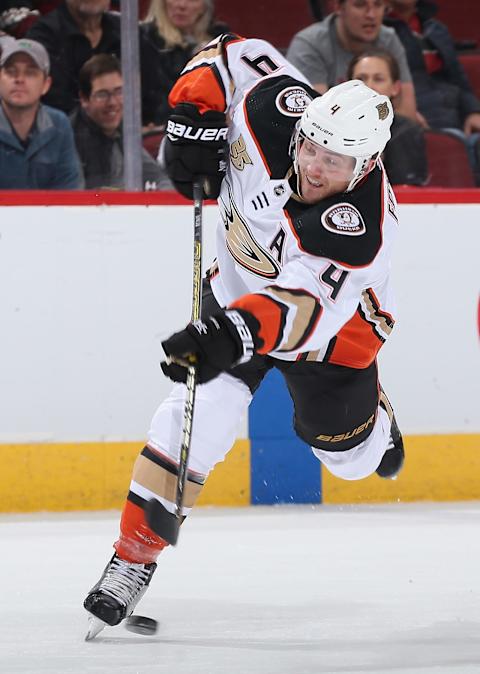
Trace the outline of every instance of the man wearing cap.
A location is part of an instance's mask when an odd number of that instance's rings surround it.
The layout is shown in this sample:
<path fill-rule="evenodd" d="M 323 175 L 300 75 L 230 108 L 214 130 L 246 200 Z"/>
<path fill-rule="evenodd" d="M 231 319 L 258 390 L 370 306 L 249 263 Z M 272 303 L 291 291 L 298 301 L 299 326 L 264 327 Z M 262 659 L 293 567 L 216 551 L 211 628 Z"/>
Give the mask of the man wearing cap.
<path fill-rule="evenodd" d="M 7 43 L 0 58 L 0 189 L 80 189 L 83 185 L 82 176 L 71 127 L 68 118 L 62 112 L 41 104 L 40 99 L 49 89 L 51 82 L 49 74 L 49 57 L 44 47 L 39 42 L 23 39 Z"/>

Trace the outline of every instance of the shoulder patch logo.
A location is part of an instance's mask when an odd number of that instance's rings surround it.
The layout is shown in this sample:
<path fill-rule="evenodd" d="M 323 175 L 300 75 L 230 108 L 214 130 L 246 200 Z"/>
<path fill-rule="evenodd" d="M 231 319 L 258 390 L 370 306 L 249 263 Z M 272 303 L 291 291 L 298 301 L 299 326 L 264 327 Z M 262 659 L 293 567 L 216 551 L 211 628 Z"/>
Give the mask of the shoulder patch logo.
<path fill-rule="evenodd" d="M 312 99 L 305 89 L 298 87 L 287 87 L 278 94 L 276 98 L 276 108 L 284 115 L 294 117 L 300 116 L 305 110 Z"/>
<path fill-rule="evenodd" d="M 321 222 L 325 229 L 336 234 L 341 234 L 351 236 L 358 236 L 366 233 L 366 227 L 361 214 L 354 206 L 348 203 L 341 203 L 327 209 L 321 216 Z"/>
<path fill-rule="evenodd" d="M 233 142 L 230 147 L 230 155 L 231 161 L 233 165 L 237 170 L 242 171 L 247 164 L 253 165 L 253 163 L 247 151 L 245 141 L 241 134 L 238 139 Z"/>

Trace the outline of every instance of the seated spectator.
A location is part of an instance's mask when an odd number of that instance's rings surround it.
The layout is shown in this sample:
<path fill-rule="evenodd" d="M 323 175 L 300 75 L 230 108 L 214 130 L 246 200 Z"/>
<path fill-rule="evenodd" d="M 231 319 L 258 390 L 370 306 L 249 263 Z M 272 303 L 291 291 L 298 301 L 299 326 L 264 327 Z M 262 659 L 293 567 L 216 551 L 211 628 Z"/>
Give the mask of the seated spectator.
<path fill-rule="evenodd" d="M 120 16 L 108 12 L 109 0 L 65 0 L 58 7 L 38 20 L 27 33 L 27 37 L 41 42 L 49 52 L 51 63 L 52 86 L 44 102 L 68 113 L 78 104 L 78 75 L 81 67 L 92 55 L 103 53 L 112 53 L 120 57 Z"/>
<path fill-rule="evenodd" d="M 152 125 L 157 126 L 164 125 L 169 114 L 168 97 L 170 90 L 184 67 L 198 49 L 213 38 L 227 30 L 226 25 L 213 23 L 214 0 L 152 0 L 145 22 L 141 26 L 140 52 L 141 56 L 142 117 L 144 126 Z"/>
<path fill-rule="evenodd" d="M 386 147 L 382 157 L 387 173 L 392 184 L 424 185 L 428 176 L 428 166 L 425 140 L 422 127 L 417 123 L 395 112 L 394 120 L 391 127 L 391 138 Z M 400 89 L 400 76 L 398 64 L 390 52 L 379 48 L 372 48 L 354 57 L 348 66 L 347 79 L 360 79 L 373 90 L 390 98 L 395 110 L 395 102 Z"/>
<path fill-rule="evenodd" d="M 416 109 L 414 91 L 404 49 L 394 31 L 382 25 L 387 0 L 335 0 L 335 11 L 324 19 L 302 30 L 294 36 L 287 52 L 287 59 L 301 71 L 310 81 L 316 90 L 323 93 L 329 88 L 345 80 L 348 65 L 352 57 L 370 47 L 381 47 L 392 53 L 399 65 L 401 85 L 396 109 L 405 116 L 416 119 Z"/>
<path fill-rule="evenodd" d="M 80 97 L 80 107 L 70 116 L 87 189 L 115 188 L 120 189 L 124 186 L 124 164 L 122 134 L 123 100 L 123 82 L 120 63 L 114 55 L 100 54 L 94 56 L 83 65 L 79 75 Z M 143 180 L 146 189 L 170 189 L 170 183 L 162 174 L 160 167 L 150 155 L 142 147 L 142 158 Z"/>
<path fill-rule="evenodd" d="M 479 145 L 480 119 L 480 102 L 474 93 L 457 55 L 454 42 L 446 26 L 435 18 L 436 4 L 425 0 L 390 0 L 391 11 L 384 21 L 395 30 L 405 49 L 413 79 L 418 109 L 424 125 L 433 129 L 452 130 L 466 141 L 469 148 L 472 164 L 477 175 L 477 182 L 480 177 L 479 165 L 474 154 L 480 155 Z"/>
<path fill-rule="evenodd" d="M 82 187 L 80 166 L 75 148 L 72 130 L 65 114 L 40 103 L 40 97 L 47 92 L 50 84 L 48 55 L 42 44 L 29 40 L 10 41 L 4 46 L 0 60 L 0 189 L 77 189 Z"/>

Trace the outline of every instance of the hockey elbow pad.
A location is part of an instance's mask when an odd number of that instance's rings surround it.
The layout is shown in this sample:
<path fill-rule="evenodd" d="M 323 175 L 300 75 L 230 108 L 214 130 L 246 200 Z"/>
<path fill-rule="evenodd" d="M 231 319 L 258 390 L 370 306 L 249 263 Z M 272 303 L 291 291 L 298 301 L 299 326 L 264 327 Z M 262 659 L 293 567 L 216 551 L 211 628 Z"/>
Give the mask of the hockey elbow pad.
<path fill-rule="evenodd" d="M 186 198 L 193 199 L 193 184 L 199 177 L 203 177 L 203 198 L 218 198 L 222 181 L 226 171 L 227 139 L 228 128 L 225 113 L 211 110 L 201 114 L 196 106 L 190 103 L 181 103 L 174 108 L 167 122 L 167 135 L 165 141 L 164 152 L 165 168 L 176 189 Z"/>
<path fill-rule="evenodd" d="M 196 321 L 190 324 L 183 330 L 173 335 L 161 343 L 168 358 L 166 362 L 161 363 L 162 370 L 166 376 L 175 381 L 185 382 L 188 365 L 196 364 L 198 383 L 205 383 L 216 377 L 221 372 L 249 361 L 262 341 L 257 337 L 260 326 L 256 318 L 247 311 L 234 309 L 223 311 L 204 320 Z"/>

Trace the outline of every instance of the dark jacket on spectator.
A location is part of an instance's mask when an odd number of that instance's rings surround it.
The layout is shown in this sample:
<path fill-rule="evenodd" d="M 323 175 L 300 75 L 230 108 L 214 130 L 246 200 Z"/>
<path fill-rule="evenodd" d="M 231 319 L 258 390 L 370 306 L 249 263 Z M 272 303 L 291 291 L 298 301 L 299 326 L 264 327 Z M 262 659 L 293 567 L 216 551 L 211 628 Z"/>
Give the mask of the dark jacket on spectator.
<path fill-rule="evenodd" d="M 90 41 L 78 28 L 65 3 L 37 21 L 27 33 L 28 39 L 36 40 L 43 44 L 49 53 L 51 64 L 52 87 L 43 99 L 48 104 L 69 113 L 76 105 L 78 101 L 78 74 L 81 67 L 91 56 L 101 53 L 114 54 L 120 58 L 120 19 L 117 15 L 105 13 L 102 18 L 102 38 L 96 47 L 92 48 Z"/>
<path fill-rule="evenodd" d="M 78 108 L 71 116 L 71 123 L 74 131 L 75 141 L 80 159 L 84 176 L 86 189 L 114 188 L 122 189 L 124 185 L 124 177 L 123 172 L 124 164 L 122 134 L 121 127 L 114 136 L 107 136 L 97 124 L 84 112 L 82 108 Z M 142 148 L 142 163 L 143 181 L 146 188 L 151 189 L 165 189 L 163 183 L 166 179 L 162 175 L 160 167 L 154 159 Z"/>
<path fill-rule="evenodd" d="M 395 114 L 391 129 L 391 139 L 388 143 L 383 154 L 383 161 L 391 184 L 424 185 L 428 176 L 428 167 L 425 138 L 422 127 L 406 117 Z"/>
<path fill-rule="evenodd" d="M 197 45 L 189 45 L 185 47 L 178 46 L 171 48 L 166 48 L 164 39 L 158 33 L 155 22 L 141 23 L 140 46 L 142 105 L 142 117 L 144 126 L 150 123 L 160 126 L 164 124 L 169 114 L 168 95 L 173 85 L 185 66 L 197 50 Z M 228 30 L 225 24 L 213 24 L 209 31 L 212 39 Z"/>
<path fill-rule="evenodd" d="M 454 42 L 446 26 L 434 18 L 436 8 L 434 4 L 424 0 L 418 3 L 417 11 L 422 27 L 424 41 L 437 51 L 443 62 L 443 69 L 430 75 L 426 68 L 423 56 L 421 43 L 410 28 L 404 21 L 391 17 L 385 18 L 385 23 L 394 28 L 405 49 L 414 84 L 418 110 L 423 114 L 432 128 L 462 128 L 466 117 L 473 112 L 480 112 L 480 101 L 476 98 L 463 68 L 458 59 Z"/>
<path fill-rule="evenodd" d="M 67 117 L 62 112 L 43 105 L 39 107 L 35 122 L 26 143 L 22 142 L 14 131 L 0 104 L 0 189 L 80 189 L 83 185 L 80 166 L 75 147 L 72 130 Z"/>

